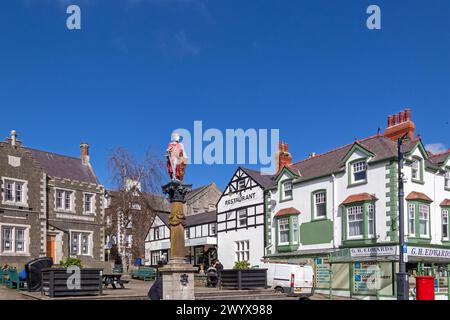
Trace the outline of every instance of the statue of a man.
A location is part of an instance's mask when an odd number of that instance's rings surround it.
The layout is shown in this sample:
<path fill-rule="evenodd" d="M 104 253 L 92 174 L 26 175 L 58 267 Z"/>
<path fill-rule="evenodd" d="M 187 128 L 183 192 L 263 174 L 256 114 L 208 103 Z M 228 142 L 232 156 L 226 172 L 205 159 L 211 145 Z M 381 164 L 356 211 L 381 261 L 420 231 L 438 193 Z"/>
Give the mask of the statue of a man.
<path fill-rule="evenodd" d="M 167 167 L 170 178 L 173 180 L 183 181 L 186 166 L 187 162 L 187 157 L 184 148 L 183 144 L 179 142 L 180 138 L 179 133 L 173 132 L 171 141 L 168 146 L 166 158 L 167 158 Z"/>

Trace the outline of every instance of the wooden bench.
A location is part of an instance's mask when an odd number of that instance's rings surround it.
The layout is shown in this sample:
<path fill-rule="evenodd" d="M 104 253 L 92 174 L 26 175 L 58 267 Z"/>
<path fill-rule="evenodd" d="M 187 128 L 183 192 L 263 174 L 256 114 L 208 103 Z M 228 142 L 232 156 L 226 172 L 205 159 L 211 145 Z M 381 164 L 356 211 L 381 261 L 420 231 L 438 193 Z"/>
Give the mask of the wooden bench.
<path fill-rule="evenodd" d="M 20 279 L 19 275 L 16 269 L 8 269 L 5 275 L 5 271 L 3 274 L 4 282 L 8 288 L 20 290 L 26 290 L 26 281 Z"/>
<path fill-rule="evenodd" d="M 136 270 L 131 272 L 131 277 L 144 280 L 144 281 L 153 280 L 156 278 L 156 269 L 151 267 L 145 267 L 141 266 Z"/>

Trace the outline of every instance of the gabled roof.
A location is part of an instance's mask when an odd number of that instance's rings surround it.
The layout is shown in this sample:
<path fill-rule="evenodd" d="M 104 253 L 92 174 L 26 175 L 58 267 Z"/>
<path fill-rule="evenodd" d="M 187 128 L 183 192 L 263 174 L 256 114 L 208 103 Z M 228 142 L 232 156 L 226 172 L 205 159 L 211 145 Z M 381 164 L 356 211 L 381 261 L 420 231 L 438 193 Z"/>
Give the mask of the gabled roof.
<path fill-rule="evenodd" d="M 356 142 L 351 143 L 325 153 L 304 159 L 291 165 L 290 168 L 298 170 L 301 174 L 300 181 L 330 175 L 334 173 L 340 172 L 345 169 L 345 162 L 342 161 L 353 147 Z M 369 151 L 374 155 L 370 162 L 372 162 L 397 157 L 397 143 L 381 135 L 376 135 L 357 141 L 358 145 Z"/>
<path fill-rule="evenodd" d="M 275 176 L 273 175 L 269 175 L 263 174 L 259 171 L 241 167 L 242 172 L 243 171 L 251 178 L 256 182 L 264 189 L 270 188 L 274 183 Z"/>
<path fill-rule="evenodd" d="M 34 160 L 38 162 L 42 168 L 49 176 L 62 178 L 95 184 L 99 184 L 97 178 L 90 165 L 83 165 L 81 159 L 38 150 L 27 148 L 23 148 L 27 151 L 29 151 Z"/>
<path fill-rule="evenodd" d="M 277 212 L 274 217 L 279 218 L 279 217 L 283 217 L 293 215 L 299 215 L 300 213 L 300 211 L 292 207 L 287 208 L 283 209 L 282 209 Z"/>
<path fill-rule="evenodd" d="M 440 166 L 444 165 L 446 161 L 450 158 L 450 149 L 442 153 L 436 154 L 430 154 L 430 155 L 429 159 L 435 164 L 439 166 Z"/>
<path fill-rule="evenodd" d="M 358 193 L 360 194 L 356 194 L 348 196 L 342 203 L 341 205 L 345 205 L 359 202 L 370 201 L 376 201 L 379 199 L 375 197 L 375 196 L 368 193 Z"/>
<path fill-rule="evenodd" d="M 433 202 L 433 200 L 429 197 L 423 193 L 419 192 L 413 191 L 406 197 L 406 200 L 412 201 L 419 200 L 429 202 Z"/>

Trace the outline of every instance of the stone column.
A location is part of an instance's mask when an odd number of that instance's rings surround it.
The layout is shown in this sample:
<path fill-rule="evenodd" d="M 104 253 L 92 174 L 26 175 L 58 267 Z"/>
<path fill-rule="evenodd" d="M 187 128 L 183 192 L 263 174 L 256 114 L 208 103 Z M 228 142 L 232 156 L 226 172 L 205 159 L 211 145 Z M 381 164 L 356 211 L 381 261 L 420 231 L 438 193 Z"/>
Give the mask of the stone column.
<path fill-rule="evenodd" d="M 171 206 L 171 211 L 169 219 L 170 229 L 170 258 L 168 264 L 164 267 L 160 269 L 163 277 L 163 300 L 195 300 L 194 289 L 194 275 L 198 270 L 185 261 L 185 213 L 184 206 L 186 193 L 191 190 L 191 185 L 185 185 L 177 181 L 173 181 L 163 187 L 163 192 L 168 195 Z"/>

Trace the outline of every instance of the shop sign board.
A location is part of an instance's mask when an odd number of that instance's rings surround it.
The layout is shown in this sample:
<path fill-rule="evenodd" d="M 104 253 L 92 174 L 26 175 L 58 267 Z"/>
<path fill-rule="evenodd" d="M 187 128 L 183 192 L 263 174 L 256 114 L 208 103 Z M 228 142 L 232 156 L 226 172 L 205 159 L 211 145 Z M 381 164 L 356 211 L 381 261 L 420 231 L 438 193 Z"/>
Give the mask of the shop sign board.
<path fill-rule="evenodd" d="M 378 257 L 393 256 L 397 255 L 398 250 L 398 246 L 378 246 L 376 247 L 370 247 L 352 248 L 350 249 L 351 255 L 351 257 L 359 258 L 360 257 Z"/>
<path fill-rule="evenodd" d="M 426 257 L 433 258 L 439 258 L 450 259 L 450 249 L 429 248 L 422 247 L 418 247 L 410 246 L 412 247 L 408 247 L 407 254 L 410 256 Z"/>

